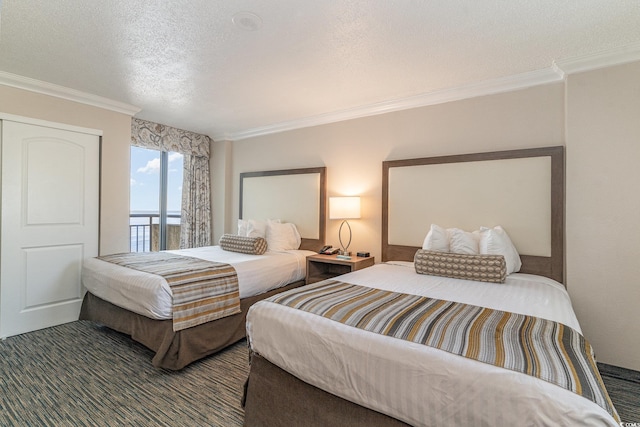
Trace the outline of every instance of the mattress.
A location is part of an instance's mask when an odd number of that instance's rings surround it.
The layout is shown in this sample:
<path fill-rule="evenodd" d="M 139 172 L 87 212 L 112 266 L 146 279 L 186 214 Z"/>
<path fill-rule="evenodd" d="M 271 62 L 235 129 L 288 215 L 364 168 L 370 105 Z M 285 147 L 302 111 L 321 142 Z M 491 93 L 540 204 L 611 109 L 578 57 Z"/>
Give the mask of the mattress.
<path fill-rule="evenodd" d="M 85 288 L 94 295 L 113 304 L 149 318 L 160 320 L 172 319 L 172 292 L 165 279 L 160 276 L 154 275 L 120 266 L 91 257 L 82 264 L 82 282 Z M 226 251 L 217 245 L 197 248 L 169 251 L 171 253 L 231 264 L 236 270 L 238 277 L 240 298 L 254 296 L 305 278 L 306 271 L 306 257 L 316 253 L 311 251 L 297 250 L 277 252 L 269 251 L 262 255 L 251 255 Z"/>
<path fill-rule="evenodd" d="M 261 301 L 250 308 L 247 318 L 247 335 L 251 349 L 272 363 L 311 385 L 360 405 L 391 416 L 412 425 L 617 425 L 612 417 L 600 406 L 563 388 L 527 375 L 451 354 L 431 347 L 357 329 L 305 312 L 267 301 Z M 412 263 L 395 262 L 378 265 L 341 276 L 340 281 L 369 287 L 454 301 L 540 317 L 562 323 L 580 332 L 580 328 L 565 287 L 549 278 L 525 274 L 511 274 L 505 284 L 485 283 L 416 274 Z"/>

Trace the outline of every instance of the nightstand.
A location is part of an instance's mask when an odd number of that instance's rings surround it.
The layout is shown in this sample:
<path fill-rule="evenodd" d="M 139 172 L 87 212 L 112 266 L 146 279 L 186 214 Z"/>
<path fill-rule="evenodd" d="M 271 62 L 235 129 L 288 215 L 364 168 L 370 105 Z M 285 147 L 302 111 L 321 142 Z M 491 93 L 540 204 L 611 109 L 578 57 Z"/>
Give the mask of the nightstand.
<path fill-rule="evenodd" d="M 374 265 L 374 257 L 360 257 L 352 256 L 351 260 L 338 259 L 336 255 L 325 255 L 318 254 L 306 257 L 306 284 L 309 284 L 368 267 Z"/>

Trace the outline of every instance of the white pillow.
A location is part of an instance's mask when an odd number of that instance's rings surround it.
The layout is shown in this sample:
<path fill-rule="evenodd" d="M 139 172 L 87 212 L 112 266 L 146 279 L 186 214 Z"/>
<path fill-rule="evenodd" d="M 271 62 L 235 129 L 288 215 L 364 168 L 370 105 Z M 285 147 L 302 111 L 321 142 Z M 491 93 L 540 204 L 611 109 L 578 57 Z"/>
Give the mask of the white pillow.
<path fill-rule="evenodd" d="M 431 224 L 430 229 L 423 243 L 422 249 L 434 251 L 449 252 L 450 248 L 449 238 L 449 234 L 447 230 L 435 224 Z"/>
<path fill-rule="evenodd" d="M 475 255 L 479 254 L 479 247 L 480 233 L 479 231 L 469 232 L 456 228 L 448 229 L 449 233 L 449 238 L 450 252 L 454 253 Z"/>
<path fill-rule="evenodd" d="M 238 219 L 238 226 L 237 235 L 244 237 L 247 237 L 247 231 L 249 222 L 250 221 L 242 219 Z"/>
<path fill-rule="evenodd" d="M 244 237 L 252 237 L 254 238 L 259 237 L 266 238 L 266 233 L 267 223 L 272 221 L 279 223 L 281 219 L 258 220 L 251 219 L 247 220 L 239 219 L 238 222 L 238 235 Z"/>
<path fill-rule="evenodd" d="M 502 255 L 505 259 L 508 274 L 519 271 L 522 264 L 518 252 L 505 230 L 500 225 L 493 228 L 488 228 L 482 227 L 479 247 L 480 249 L 480 254 L 497 255 Z"/>
<path fill-rule="evenodd" d="M 266 238 L 267 221 L 259 220 L 249 220 L 247 231 L 247 237 L 251 237 L 255 238 L 259 237 Z"/>
<path fill-rule="evenodd" d="M 268 250 L 275 251 L 297 250 L 300 246 L 301 242 L 301 237 L 296 227 L 293 223 L 281 223 L 272 221 L 268 221 L 266 228 L 266 237 L 268 248 Z"/>

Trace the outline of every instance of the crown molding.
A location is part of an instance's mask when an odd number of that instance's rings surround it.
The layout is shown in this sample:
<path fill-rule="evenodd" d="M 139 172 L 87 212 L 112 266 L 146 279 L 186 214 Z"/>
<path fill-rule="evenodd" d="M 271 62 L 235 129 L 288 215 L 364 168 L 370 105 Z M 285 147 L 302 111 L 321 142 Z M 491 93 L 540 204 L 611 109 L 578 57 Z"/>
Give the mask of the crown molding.
<path fill-rule="evenodd" d="M 4 85 L 37 93 L 55 97 L 117 112 L 132 116 L 142 110 L 139 107 L 73 89 L 58 85 L 2 71 L 0 71 L 0 85 Z"/>
<path fill-rule="evenodd" d="M 554 60 L 549 68 L 505 77 L 428 93 L 406 98 L 387 101 L 326 114 L 294 120 L 232 133 L 221 133 L 213 136 L 213 140 L 221 140 L 232 141 L 302 128 L 408 109 L 438 104 L 481 96 L 502 93 L 565 80 L 571 74 L 640 61 L 640 42 L 637 42 L 594 54 L 585 55 L 559 60 Z"/>
<path fill-rule="evenodd" d="M 630 44 L 594 54 L 583 55 L 571 58 L 553 61 L 552 67 L 556 68 L 566 75 L 624 64 L 637 61 L 640 61 L 640 42 L 636 43 Z"/>
<path fill-rule="evenodd" d="M 238 132 L 215 134 L 211 137 L 215 140 L 229 140 L 234 141 L 259 136 L 342 121 L 409 109 L 439 104 L 476 97 L 513 91 L 544 84 L 562 81 L 564 75 L 558 70 L 551 68 L 538 70 L 461 86 L 449 89 L 441 90 L 405 98 L 386 101 L 339 111 L 250 129 Z"/>

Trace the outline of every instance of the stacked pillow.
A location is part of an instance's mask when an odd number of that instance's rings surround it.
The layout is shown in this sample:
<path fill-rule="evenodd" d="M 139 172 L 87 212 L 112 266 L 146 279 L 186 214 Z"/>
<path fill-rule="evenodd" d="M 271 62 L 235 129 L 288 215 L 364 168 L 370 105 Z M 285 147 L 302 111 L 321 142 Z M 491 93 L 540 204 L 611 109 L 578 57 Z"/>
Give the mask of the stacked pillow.
<path fill-rule="evenodd" d="M 479 243 L 480 254 L 499 255 L 504 256 L 507 268 L 507 274 L 520 271 L 522 265 L 520 257 L 516 249 L 505 230 L 500 225 L 493 228 L 488 228 L 482 227 L 480 231 L 481 237 Z"/>
<path fill-rule="evenodd" d="M 239 219 L 238 222 L 238 235 L 248 237 L 260 237 L 265 239 L 269 250 L 274 251 L 278 251 L 295 250 L 299 248 L 301 243 L 301 237 L 296 227 L 293 223 L 281 223 L 281 219 L 257 220 L 250 219 L 248 220 Z"/>
<path fill-rule="evenodd" d="M 432 224 L 423 244 L 423 249 L 431 251 L 473 255 L 502 255 L 506 263 L 506 273 L 509 274 L 519 271 L 521 267 L 521 261 L 518 253 L 505 230 L 500 225 L 492 228 L 483 227 L 473 232 L 469 232 L 456 228 L 452 228 L 446 229 L 435 224 Z"/>
<path fill-rule="evenodd" d="M 258 220 L 250 219 L 246 220 L 242 219 L 238 219 L 238 235 L 245 237 L 259 237 L 266 238 L 266 234 L 267 224 L 270 222 L 274 222 L 281 223 L 280 219 Z"/>
<path fill-rule="evenodd" d="M 301 237 L 296 227 L 293 223 L 288 223 L 268 222 L 266 230 L 266 238 L 269 249 L 275 251 L 297 250 L 301 244 Z"/>

